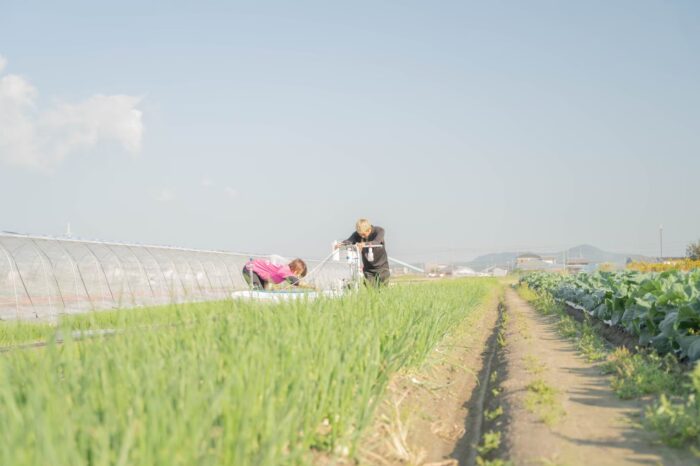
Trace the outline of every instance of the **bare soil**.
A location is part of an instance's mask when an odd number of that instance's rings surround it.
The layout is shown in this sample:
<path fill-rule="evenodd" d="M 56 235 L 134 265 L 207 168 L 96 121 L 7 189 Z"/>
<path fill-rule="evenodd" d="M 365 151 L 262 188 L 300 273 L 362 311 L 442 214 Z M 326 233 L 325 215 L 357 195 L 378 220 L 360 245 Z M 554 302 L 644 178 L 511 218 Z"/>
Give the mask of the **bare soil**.
<path fill-rule="evenodd" d="M 558 335 L 554 327 L 555 317 L 546 317 L 537 313 L 511 289 L 506 289 L 506 300 L 508 318 L 505 353 L 507 364 L 507 376 L 502 385 L 507 418 L 504 433 L 506 455 L 515 465 L 544 464 L 575 465 L 633 465 L 648 464 L 681 465 L 697 464 L 698 460 L 689 451 L 671 448 L 655 443 L 653 436 L 640 428 L 638 424 L 642 407 L 638 401 L 620 400 L 612 391 L 608 377 L 603 375 L 599 365 L 587 362 L 570 342 Z M 532 410 L 532 382 L 539 380 L 555 391 L 555 402 Z M 555 420 L 546 418 L 553 413 Z"/>
<path fill-rule="evenodd" d="M 499 306 L 497 297 L 467 319 L 434 353 L 421 370 L 394 375 L 372 426 L 364 437 L 358 453 L 359 465 L 405 465 L 446 466 L 488 464 L 488 460 L 503 460 L 513 465 L 694 465 L 700 462 L 689 450 L 666 447 L 639 426 L 644 402 L 620 400 L 611 389 L 609 377 L 603 374 L 600 364 L 588 362 L 569 341 L 557 334 L 555 326 L 557 317 L 540 315 L 511 289 L 506 286 L 504 306 Z M 500 433 L 500 445 L 488 452 L 478 452 L 477 446 L 483 444 L 484 434 Z M 343 465 L 357 464 L 348 458 L 324 457 L 314 462 L 319 466 L 328 464 Z M 534 386 L 547 393 L 548 397 L 538 397 Z M 484 415 L 501 409 L 503 414 L 495 417 Z"/>

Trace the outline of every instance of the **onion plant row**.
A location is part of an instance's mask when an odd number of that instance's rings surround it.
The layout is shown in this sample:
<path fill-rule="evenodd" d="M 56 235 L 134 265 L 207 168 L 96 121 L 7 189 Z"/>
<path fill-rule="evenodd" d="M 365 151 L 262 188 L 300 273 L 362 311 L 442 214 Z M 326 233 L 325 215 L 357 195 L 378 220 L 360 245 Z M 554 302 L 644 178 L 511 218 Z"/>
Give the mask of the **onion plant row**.
<path fill-rule="evenodd" d="M 700 269 L 687 272 L 672 270 L 656 273 L 643 273 L 634 271 L 604 272 L 567 276 L 543 273 L 535 273 L 524 276 L 521 280 L 532 288 L 548 291 L 556 298 L 582 307 L 592 315 L 614 326 L 618 326 L 637 336 L 641 345 L 650 345 L 661 353 L 674 353 L 683 358 L 694 360 L 700 359 Z"/>
<path fill-rule="evenodd" d="M 466 280 L 391 287 L 377 292 L 369 290 L 340 299 L 274 304 L 227 302 L 181 306 L 149 311 L 127 311 L 128 319 L 119 321 L 123 330 L 110 338 L 72 341 L 69 323 L 62 329 L 66 341 L 39 349 L 9 351 L 0 356 L 0 464 L 15 465 L 211 465 L 220 464 L 253 465 L 309 464 L 329 454 L 352 455 L 393 372 L 420 365 L 440 340 L 466 316 L 484 303 L 497 284 L 490 280 Z M 159 325 L 143 326 L 155 316 Z"/>

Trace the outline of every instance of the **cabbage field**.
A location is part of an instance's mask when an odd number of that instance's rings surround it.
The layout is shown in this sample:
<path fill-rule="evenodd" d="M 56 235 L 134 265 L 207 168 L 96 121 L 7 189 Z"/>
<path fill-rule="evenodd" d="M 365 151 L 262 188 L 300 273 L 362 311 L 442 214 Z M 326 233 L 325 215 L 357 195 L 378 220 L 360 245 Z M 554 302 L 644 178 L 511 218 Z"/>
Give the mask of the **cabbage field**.
<path fill-rule="evenodd" d="M 520 279 L 532 289 L 547 291 L 560 300 L 583 309 L 593 316 L 613 326 L 617 326 L 638 337 L 640 345 L 649 345 L 661 353 L 672 353 L 690 360 L 700 359 L 700 269 L 687 272 L 672 270 L 656 273 L 644 273 L 635 271 L 603 272 L 567 276 L 543 273 L 531 273 Z"/>
<path fill-rule="evenodd" d="M 366 290 L 334 300 L 299 301 L 277 304 L 226 301 L 94 314 L 62 320 L 57 328 L 43 326 L 32 332 L 26 323 L 1 323 L 5 342 L 13 342 L 0 357 L 0 464 L 7 465 L 250 465 L 309 464 L 316 455 L 352 456 L 373 415 L 392 374 L 403 369 L 418 366 L 450 330 L 486 301 L 498 283 L 489 279 L 403 285 L 378 290 Z M 73 339 L 76 329 L 84 332 L 107 327 L 117 331 L 99 338 Z M 39 334 L 47 337 L 47 346 L 23 347 L 19 344 L 31 342 Z"/>

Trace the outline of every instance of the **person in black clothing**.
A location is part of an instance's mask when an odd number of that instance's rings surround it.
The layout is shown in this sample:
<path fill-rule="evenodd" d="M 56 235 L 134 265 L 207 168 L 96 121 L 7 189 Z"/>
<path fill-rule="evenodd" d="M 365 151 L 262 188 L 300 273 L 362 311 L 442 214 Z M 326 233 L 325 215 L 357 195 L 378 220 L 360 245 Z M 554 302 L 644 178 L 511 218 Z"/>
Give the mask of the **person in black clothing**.
<path fill-rule="evenodd" d="M 356 231 L 347 239 L 339 244 L 344 245 L 352 244 L 356 245 L 361 254 L 363 266 L 363 271 L 366 281 L 370 284 L 376 286 L 384 285 L 388 282 L 390 275 L 388 256 L 385 243 L 385 230 L 381 227 L 372 225 L 367 219 L 359 219 L 356 223 Z"/>

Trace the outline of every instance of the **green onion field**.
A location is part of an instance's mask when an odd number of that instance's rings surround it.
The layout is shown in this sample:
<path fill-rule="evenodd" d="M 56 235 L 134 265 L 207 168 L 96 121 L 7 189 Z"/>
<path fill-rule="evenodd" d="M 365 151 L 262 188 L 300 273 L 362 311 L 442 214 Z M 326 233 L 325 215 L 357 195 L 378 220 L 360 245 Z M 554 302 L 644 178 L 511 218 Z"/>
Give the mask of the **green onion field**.
<path fill-rule="evenodd" d="M 0 340 L 6 349 L 0 356 L 0 465 L 267 465 L 312 463 L 315 455 L 328 453 L 353 454 L 379 403 L 391 375 L 403 368 L 419 366 L 442 339 L 496 290 L 497 282 L 488 278 L 395 286 L 379 291 L 366 290 L 335 300 L 272 304 L 227 301 L 100 313 L 62 319 L 58 326 L 5 323 L 0 327 Z M 113 334 L 74 340 L 75 330 L 114 329 Z M 46 346 L 19 347 L 34 341 L 48 341 Z"/>

